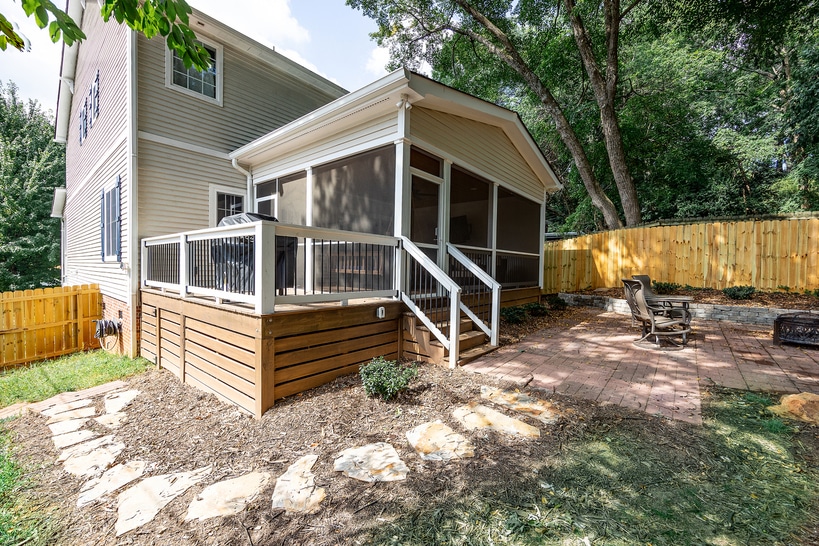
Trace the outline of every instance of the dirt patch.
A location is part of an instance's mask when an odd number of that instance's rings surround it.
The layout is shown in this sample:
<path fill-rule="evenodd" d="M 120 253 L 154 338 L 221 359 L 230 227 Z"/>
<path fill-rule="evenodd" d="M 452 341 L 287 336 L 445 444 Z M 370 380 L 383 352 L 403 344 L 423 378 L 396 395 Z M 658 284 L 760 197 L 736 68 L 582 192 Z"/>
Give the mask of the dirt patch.
<path fill-rule="evenodd" d="M 792 309 L 805 310 L 819 310 L 819 297 L 813 295 L 790 292 L 756 292 L 747 300 L 736 300 L 728 298 L 721 290 L 711 289 L 688 289 L 682 288 L 668 293 L 674 295 L 683 295 L 692 297 L 695 303 L 701 303 L 719 305 Z M 623 288 L 602 288 L 600 289 L 577 291 L 581 294 L 605 296 L 615 298 L 623 299 Z"/>

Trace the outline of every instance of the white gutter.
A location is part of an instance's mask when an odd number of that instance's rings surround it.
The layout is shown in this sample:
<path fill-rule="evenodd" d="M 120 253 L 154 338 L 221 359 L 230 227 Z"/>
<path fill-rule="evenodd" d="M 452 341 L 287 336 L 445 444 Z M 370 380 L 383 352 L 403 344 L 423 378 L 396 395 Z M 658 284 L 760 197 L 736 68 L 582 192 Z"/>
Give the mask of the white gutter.
<path fill-rule="evenodd" d="M 253 204 L 253 180 L 252 173 L 240 166 L 237 159 L 233 158 L 231 161 L 233 168 L 246 176 L 246 199 L 247 205 L 244 212 L 250 212 L 251 205 Z"/>
<path fill-rule="evenodd" d="M 74 81 L 79 48 L 79 42 L 75 42 L 70 46 L 63 45 L 58 92 L 54 141 L 62 143 L 66 143 L 67 135 L 70 122 L 72 99 L 74 91 Z M 66 13 L 81 27 L 85 2 L 69 0 Z"/>

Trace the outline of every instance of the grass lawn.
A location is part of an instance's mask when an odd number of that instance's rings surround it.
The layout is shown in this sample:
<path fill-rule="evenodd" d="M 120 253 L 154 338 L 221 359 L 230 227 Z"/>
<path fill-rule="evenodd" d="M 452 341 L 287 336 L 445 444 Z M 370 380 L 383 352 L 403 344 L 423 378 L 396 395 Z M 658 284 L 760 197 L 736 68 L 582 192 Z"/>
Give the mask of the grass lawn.
<path fill-rule="evenodd" d="M 111 354 L 99 350 L 90 352 L 78 353 L 51 360 L 44 361 L 0 372 L 0 408 L 20 402 L 34 402 L 44 400 L 59 393 L 80 390 L 145 371 L 151 364 L 146 360 L 140 358 L 134 359 Z"/>

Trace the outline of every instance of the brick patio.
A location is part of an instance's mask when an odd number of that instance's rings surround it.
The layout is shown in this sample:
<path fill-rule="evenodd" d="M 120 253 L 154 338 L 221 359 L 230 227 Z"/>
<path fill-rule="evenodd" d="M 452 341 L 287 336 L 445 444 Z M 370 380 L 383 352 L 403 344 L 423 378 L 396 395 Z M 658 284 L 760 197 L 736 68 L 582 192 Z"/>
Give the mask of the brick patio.
<path fill-rule="evenodd" d="M 549 328 L 528 336 L 519 343 L 504 347 L 463 367 L 466 371 L 491 375 L 520 384 L 528 382 L 528 386 L 605 403 L 617 404 L 678 420 L 702 424 L 700 386 L 716 385 L 738 389 L 779 393 L 813 392 L 819 394 L 819 350 L 789 345 L 775 346 L 772 340 L 772 330 L 729 322 L 697 321 L 693 323 L 693 334 L 686 348 L 661 350 L 633 345 L 633 341 L 639 337 L 639 328 L 631 327 L 629 318 L 623 315 L 586 308 L 582 313 L 580 322 L 564 327 Z"/>

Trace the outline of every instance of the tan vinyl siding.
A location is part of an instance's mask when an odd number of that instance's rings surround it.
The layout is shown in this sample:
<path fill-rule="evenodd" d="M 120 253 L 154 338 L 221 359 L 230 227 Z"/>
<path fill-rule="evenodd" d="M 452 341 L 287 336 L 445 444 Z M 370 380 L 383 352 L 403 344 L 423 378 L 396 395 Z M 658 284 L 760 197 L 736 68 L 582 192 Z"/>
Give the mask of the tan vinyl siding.
<path fill-rule="evenodd" d="M 126 166 L 127 157 L 125 141 L 121 141 L 91 177 L 74 192 L 68 195 L 65 211 L 66 235 L 65 261 L 66 265 L 64 284 L 71 285 L 98 283 L 102 293 L 123 301 L 128 301 L 129 289 L 127 270 L 122 269 L 119 262 L 103 262 L 101 255 L 100 211 L 102 190 L 111 188 L 118 174 L 121 180 L 121 198 L 120 202 L 122 223 L 122 263 L 130 263 L 128 252 L 127 214 L 128 184 Z"/>
<path fill-rule="evenodd" d="M 293 172 L 298 169 L 303 169 L 309 166 L 316 166 L 354 153 L 384 145 L 397 137 L 397 115 L 391 113 L 352 127 L 340 133 L 334 134 L 318 141 L 310 141 L 308 145 L 299 145 L 291 152 L 282 152 L 281 157 L 272 162 L 254 166 L 253 171 L 254 182 L 258 183 L 275 176 Z"/>
<path fill-rule="evenodd" d="M 145 140 L 139 139 L 139 224 L 140 238 L 209 227 L 209 183 L 235 188 L 244 193 L 246 189 L 246 178 L 233 168 L 227 159 L 221 159 Z"/>
<path fill-rule="evenodd" d="M 412 137 L 419 139 L 452 155 L 456 160 L 460 159 L 468 165 L 478 169 L 508 186 L 539 202 L 543 201 L 544 187 L 502 129 L 458 116 L 416 106 L 411 111 L 411 119 L 410 128 Z"/>
<path fill-rule="evenodd" d="M 103 294 L 127 301 L 129 292 L 128 272 L 117 263 L 103 263 L 101 258 L 100 211 L 100 196 L 103 188 L 109 188 L 118 174 L 121 178 L 121 206 L 122 220 L 121 245 L 123 262 L 129 262 L 127 203 L 128 196 L 127 159 L 125 132 L 127 125 L 127 87 L 129 30 L 113 21 L 104 23 L 98 11 L 90 6 L 82 18 L 82 28 L 88 38 L 80 43 L 66 146 L 66 174 L 67 200 L 65 214 L 66 238 L 64 284 L 99 283 Z M 100 75 L 99 90 L 99 115 L 87 132 L 87 137 L 81 146 L 78 137 L 79 115 L 98 70 Z"/>
<path fill-rule="evenodd" d="M 195 143 L 201 146 L 227 153 L 337 98 L 302 83 L 265 63 L 240 52 L 229 44 L 220 44 L 224 47 L 223 68 L 223 106 L 165 87 L 165 46 L 162 40 L 147 40 L 141 34 L 138 38 L 138 74 L 139 130 L 174 139 Z"/>

